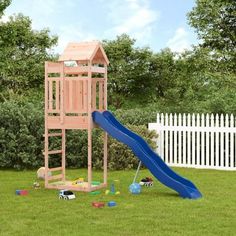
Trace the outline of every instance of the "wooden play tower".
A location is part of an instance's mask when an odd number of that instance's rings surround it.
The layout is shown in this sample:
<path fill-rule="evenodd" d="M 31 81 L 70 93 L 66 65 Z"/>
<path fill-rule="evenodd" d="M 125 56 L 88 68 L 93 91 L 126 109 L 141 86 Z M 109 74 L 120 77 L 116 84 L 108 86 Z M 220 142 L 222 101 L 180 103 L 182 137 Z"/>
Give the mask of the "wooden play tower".
<path fill-rule="evenodd" d="M 92 131 L 96 126 L 92 119 L 92 111 L 99 111 L 101 112 L 107 109 L 107 66 L 109 62 L 102 46 L 97 40 L 92 42 L 74 43 L 69 43 L 63 53 L 59 58 L 58 62 L 45 62 L 45 148 L 44 152 L 45 162 L 45 187 L 52 189 L 68 189 L 78 191 L 84 191 L 88 192 L 105 187 L 107 184 L 107 133 L 104 132 L 104 136 L 103 161 L 104 165 L 103 176 L 103 183 L 94 185 L 92 179 Z M 76 184 L 66 179 L 66 130 L 73 129 L 87 130 L 88 150 L 88 155 L 87 159 L 88 165 L 88 169 L 87 180 L 81 184 Z M 56 137 L 61 138 L 61 150 L 49 150 L 50 137 Z M 57 155 L 61 155 L 61 166 L 57 167 L 50 167 L 50 159 Z"/>

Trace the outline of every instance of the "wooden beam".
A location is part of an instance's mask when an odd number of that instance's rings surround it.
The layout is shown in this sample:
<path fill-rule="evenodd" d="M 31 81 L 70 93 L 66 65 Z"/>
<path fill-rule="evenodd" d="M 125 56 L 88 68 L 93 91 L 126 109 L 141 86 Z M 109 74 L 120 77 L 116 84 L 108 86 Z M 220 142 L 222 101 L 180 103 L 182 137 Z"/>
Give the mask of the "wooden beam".
<path fill-rule="evenodd" d="M 106 132 L 104 132 L 104 145 L 103 149 L 104 155 L 104 184 L 107 184 L 107 166 L 108 152 L 107 148 L 108 142 L 108 136 Z M 104 110 L 107 110 L 107 65 L 105 65 L 105 72 L 104 76 L 105 80 L 103 86 L 103 106 Z"/>
<path fill-rule="evenodd" d="M 107 161 L 108 153 L 107 146 L 108 140 L 108 136 L 106 132 L 104 132 L 104 136 L 103 141 L 104 142 L 103 149 L 104 154 L 103 156 L 104 160 L 103 160 L 104 176 L 104 184 L 107 184 Z"/>
<path fill-rule="evenodd" d="M 66 130 L 64 129 L 62 129 L 62 180 L 65 181 L 66 174 L 65 170 L 66 162 L 65 158 L 66 158 L 65 152 L 66 154 Z"/>
<path fill-rule="evenodd" d="M 52 87 L 53 81 L 49 80 L 51 81 L 48 81 L 49 85 L 48 89 L 49 93 L 49 101 L 48 99 L 49 106 L 49 110 L 53 110 L 53 85 Z"/>
<path fill-rule="evenodd" d="M 94 81 L 92 81 L 92 110 L 96 110 L 96 82 Z"/>
<path fill-rule="evenodd" d="M 56 167 L 54 168 L 50 168 L 49 170 L 50 172 L 61 171 L 62 169 L 62 167 Z"/>
<path fill-rule="evenodd" d="M 54 154 L 58 154 L 62 153 L 62 150 L 50 150 L 52 151 L 48 151 L 47 154 L 49 155 Z M 43 152 L 44 154 L 45 156 L 45 152 Z"/>
<path fill-rule="evenodd" d="M 45 106 L 44 110 L 45 130 L 44 136 L 45 134 L 44 145 L 44 157 L 45 173 L 46 171 L 45 178 L 45 187 L 49 186 L 48 185 L 48 125 L 47 121 L 48 111 L 48 79 L 47 81 L 48 75 L 48 62 L 45 62 Z"/>
<path fill-rule="evenodd" d="M 59 110 L 60 106 L 60 102 L 59 97 L 60 99 L 60 93 L 59 95 L 60 91 L 60 81 L 55 81 L 56 83 L 56 108 L 54 109 Z"/>
<path fill-rule="evenodd" d="M 74 98 L 73 94 L 73 90 L 72 81 L 71 80 L 67 82 L 69 82 L 69 89 L 68 93 L 69 91 L 68 95 L 69 105 L 68 110 L 71 111 L 73 110 L 73 98 Z"/>
<path fill-rule="evenodd" d="M 62 177 L 62 174 L 57 174 L 59 175 L 48 176 L 48 180 L 51 180 L 62 179 L 63 175 Z"/>
<path fill-rule="evenodd" d="M 60 73 L 60 63 L 58 62 L 47 62 L 47 76 L 48 74 L 49 73 Z"/>
<path fill-rule="evenodd" d="M 88 71 L 88 78 L 89 76 L 88 83 L 88 87 L 87 92 L 88 90 L 87 98 L 88 116 L 88 187 L 89 191 L 91 189 L 92 175 L 92 113 L 91 115 L 92 109 L 92 90 L 91 92 L 92 86 L 92 79 L 91 66 L 91 62 L 89 62 Z M 86 97 L 85 95 L 84 99 Z"/>
<path fill-rule="evenodd" d="M 48 133 L 48 137 L 62 136 L 62 133 Z M 45 138 L 45 135 L 44 136 Z"/>
<path fill-rule="evenodd" d="M 60 83 L 60 124 L 63 124 L 64 122 L 64 65 L 62 61 L 60 64 L 60 80 L 61 78 Z"/>
<path fill-rule="evenodd" d="M 105 72 L 104 79 L 105 77 L 104 86 L 104 110 L 107 110 L 107 65 L 105 65 Z"/>
<path fill-rule="evenodd" d="M 101 80 L 101 82 L 99 82 L 99 110 L 102 111 L 104 107 L 104 84 Z"/>

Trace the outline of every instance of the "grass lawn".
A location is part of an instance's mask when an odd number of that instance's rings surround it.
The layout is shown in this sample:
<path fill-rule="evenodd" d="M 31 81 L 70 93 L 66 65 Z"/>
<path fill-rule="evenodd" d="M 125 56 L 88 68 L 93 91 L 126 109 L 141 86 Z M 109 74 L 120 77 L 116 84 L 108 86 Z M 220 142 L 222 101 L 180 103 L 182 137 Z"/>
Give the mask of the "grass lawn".
<path fill-rule="evenodd" d="M 169 235 L 173 236 L 178 235 L 236 235 L 236 173 L 222 171 L 175 168 L 177 172 L 191 180 L 198 186 L 203 195 L 202 199 L 195 200 L 181 199 L 175 192 L 159 183 L 155 179 L 153 188 L 147 188 L 143 187 L 141 195 L 133 195 L 128 192 L 128 187 L 132 181 L 135 171 L 119 171 L 109 172 L 109 180 L 119 179 L 121 195 L 115 196 L 108 196 L 104 194 L 105 189 L 101 195 L 92 196 L 87 193 L 76 192 L 76 200 L 66 201 L 58 199 L 58 191 L 41 189 L 37 190 L 33 189 L 32 185 L 35 180 L 36 171 L 25 171 L 21 172 L 5 170 L 0 170 L 0 236 L 15 235 L 19 236 L 24 235 L 30 236 L 45 235 L 78 235 L 82 236 L 91 235 L 120 235 L 124 236 L 149 235 Z M 117 206 L 112 208 L 106 207 L 102 209 L 98 209 L 91 207 L 91 201 L 108 201 L 113 200 L 117 202 Z M 82 175 L 77 173 L 85 172 L 85 170 L 68 170 L 67 175 L 72 179 Z M 15 195 L 15 189 L 29 189 L 29 196 L 19 196 Z M 147 170 L 142 170 L 139 177 L 151 176 Z M 94 176 L 94 180 L 98 180 L 95 175 L 100 176 L 100 172 L 95 172 Z"/>

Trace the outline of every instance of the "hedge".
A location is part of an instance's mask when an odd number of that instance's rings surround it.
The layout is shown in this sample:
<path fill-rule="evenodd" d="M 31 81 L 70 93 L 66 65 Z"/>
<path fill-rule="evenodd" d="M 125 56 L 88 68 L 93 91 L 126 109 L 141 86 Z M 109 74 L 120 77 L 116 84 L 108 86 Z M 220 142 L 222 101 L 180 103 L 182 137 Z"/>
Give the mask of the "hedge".
<path fill-rule="evenodd" d="M 0 167 L 3 168 L 26 169 L 37 168 L 43 165 L 44 161 L 42 152 L 44 145 L 44 140 L 43 136 L 44 130 L 44 120 L 43 105 L 29 103 L 24 105 L 14 102 L 8 101 L 0 104 Z M 67 143 L 66 144 L 66 161 L 67 167 L 76 168 L 80 168 L 87 167 L 87 135 L 86 131 L 76 130 L 68 130 L 66 134 Z M 156 134 L 147 130 L 147 125 L 148 121 L 146 117 L 147 114 L 141 110 L 133 110 L 123 111 L 119 110 L 114 113 L 122 123 L 135 132 L 141 135 L 152 147 L 156 146 L 152 140 L 156 137 Z M 124 169 L 137 168 L 138 160 L 133 154 L 131 150 L 125 145 L 109 137 L 108 148 L 109 159 L 108 164 L 110 169 Z M 93 167 L 97 169 L 101 169 L 103 164 L 102 165 L 103 132 L 99 129 L 95 129 L 93 132 Z M 61 140 L 57 137 L 52 137 L 50 140 L 50 148 L 51 150 L 59 148 Z M 56 156 L 50 159 L 50 166 L 52 167 L 60 165 L 60 155 Z"/>

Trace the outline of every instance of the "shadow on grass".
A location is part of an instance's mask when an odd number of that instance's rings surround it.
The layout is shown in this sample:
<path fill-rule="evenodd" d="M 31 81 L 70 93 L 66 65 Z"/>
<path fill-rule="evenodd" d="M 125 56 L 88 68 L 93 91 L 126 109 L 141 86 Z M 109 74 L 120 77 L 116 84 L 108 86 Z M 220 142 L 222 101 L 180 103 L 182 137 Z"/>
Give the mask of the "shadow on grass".
<path fill-rule="evenodd" d="M 166 192 L 156 191 L 152 191 L 148 192 L 146 191 L 144 192 L 143 190 L 142 195 L 145 195 L 155 197 L 162 197 L 160 198 L 164 197 L 177 198 L 181 198 L 180 195 L 176 194 L 178 193 L 172 192 Z"/>

